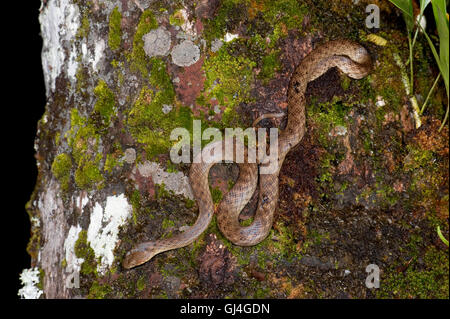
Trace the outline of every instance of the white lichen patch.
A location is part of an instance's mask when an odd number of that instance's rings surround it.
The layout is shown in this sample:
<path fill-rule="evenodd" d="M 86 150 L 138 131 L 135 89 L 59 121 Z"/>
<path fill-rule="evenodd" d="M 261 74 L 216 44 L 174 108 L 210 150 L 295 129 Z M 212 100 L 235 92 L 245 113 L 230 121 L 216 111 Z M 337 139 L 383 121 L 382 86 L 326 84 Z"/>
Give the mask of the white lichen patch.
<path fill-rule="evenodd" d="M 188 177 L 181 172 L 170 173 L 165 171 L 160 165 L 159 163 L 147 161 L 142 164 L 139 164 L 137 168 L 142 176 L 147 177 L 151 177 L 154 183 L 159 184 L 164 184 L 166 190 L 172 191 L 176 194 L 182 195 L 188 198 L 193 199 L 193 195 L 192 190 L 190 186 Z"/>
<path fill-rule="evenodd" d="M 181 26 L 181 28 L 186 34 L 191 36 L 195 38 L 197 36 L 193 21 L 189 21 L 189 17 L 188 13 L 186 9 L 181 9 L 179 12 L 182 16 L 184 22 Z"/>
<path fill-rule="evenodd" d="M 376 105 L 378 108 L 382 107 L 386 105 L 386 103 L 382 96 L 377 96 L 376 99 Z"/>
<path fill-rule="evenodd" d="M 75 81 L 76 79 L 76 74 L 78 67 L 79 63 L 77 59 L 77 50 L 74 42 L 72 45 L 72 48 L 70 52 L 70 55 L 67 62 L 67 75 L 71 81 Z"/>
<path fill-rule="evenodd" d="M 195 63 L 199 60 L 200 56 L 200 51 L 199 47 L 189 40 L 186 40 L 173 47 L 171 54 L 173 63 L 179 66 L 185 67 L 191 65 Z"/>
<path fill-rule="evenodd" d="M 230 42 L 235 39 L 239 37 L 239 35 L 237 34 L 232 34 L 227 32 L 224 37 L 224 41 L 226 42 Z"/>
<path fill-rule="evenodd" d="M 40 282 L 39 276 L 39 272 L 38 268 L 31 268 L 29 269 L 24 269 L 20 275 L 20 279 L 23 286 L 18 292 L 19 296 L 24 299 L 38 299 L 42 295 L 43 291 L 39 289 L 36 285 Z"/>
<path fill-rule="evenodd" d="M 78 258 L 75 253 L 75 245 L 80 233 L 82 229 L 78 224 L 77 226 L 71 226 L 71 227 L 64 243 L 65 256 L 66 268 L 66 272 L 79 272 L 81 268 L 81 264 L 84 262 L 84 258 Z"/>
<path fill-rule="evenodd" d="M 132 208 L 123 193 L 119 195 L 107 197 L 106 204 L 104 208 L 98 203 L 96 203 L 90 217 L 90 224 L 87 233 L 87 240 L 94 251 L 96 257 L 100 259 L 98 270 L 100 274 L 104 274 L 114 261 L 114 256 L 113 252 L 117 244 L 119 228 L 123 225 L 131 214 Z"/>
<path fill-rule="evenodd" d="M 146 54 L 150 57 L 157 56 L 166 56 L 169 52 L 171 44 L 171 34 L 167 29 L 163 27 L 159 27 L 158 29 L 152 30 L 148 33 L 143 36 L 144 46 L 144 50 Z"/>
<path fill-rule="evenodd" d="M 164 114 L 168 114 L 173 108 L 173 106 L 171 105 L 165 104 L 164 103 L 162 107 L 162 111 Z"/>
<path fill-rule="evenodd" d="M 40 219 L 38 217 L 34 216 L 33 215 L 30 219 L 30 220 L 32 227 L 37 228 L 41 227 L 40 226 Z"/>
<path fill-rule="evenodd" d="M 345 136 L 347 133 L 347 128 L 345 126 L 341 126 L 339 125 L 334 128 L 335 135 L 341 136 Z"/>
<path fill-rule="evenodd" d="M 102 65 L 101 63 L 104 58 L 104 53 L 106 46 L 106 44 L 104 40 L 103 39 L 99 39 L 99 40 L 95 42 L 94 53 L 93 59 L 92 61 L 92 65 L 95 71 L 98 72 L 102 69 Z"/>
<path fill-rule="evenodd" d="M 136 152 L 134 148 L 127 148 L 125 151 L 123 158 L 124 161 L 129 164 L 133 164 L 135 162 L 136 158 Z"/>
<path fill-rule="evenodd" d="M 63 70 L 63 68 L 70 68 L 70 72 L 73 73 L 73 64 L 66 65 L 63 43 L 71 43 L 80 25 L 80 12 L 77 5 L 68 0 L 48 0 L 39 17 L 43 41 L 42 60 L 47 93 L 55 90 L 55 82 L 57 77 Z"/>

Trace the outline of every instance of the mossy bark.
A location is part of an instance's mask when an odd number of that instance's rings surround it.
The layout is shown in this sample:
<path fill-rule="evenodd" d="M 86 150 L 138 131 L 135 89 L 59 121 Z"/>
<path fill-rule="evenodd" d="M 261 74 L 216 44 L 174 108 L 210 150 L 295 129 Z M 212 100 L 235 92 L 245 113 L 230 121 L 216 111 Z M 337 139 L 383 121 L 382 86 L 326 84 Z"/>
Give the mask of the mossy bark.
<path fill-rule="evenodd" d="M 42 287 L 46 298 L 204 298 L 384 298 L 448 298 L 448 250 L 436 234 L 436 225 L 448 236 L 448 129 L 438 132 L 446 99 L 444 85 L 438 85 L 419 128 L 415 127 L 413 111 L 403 85 L 395 55 L 406 61 L 408 57 L 403 21 L 394 8 L 381 1 L 311 1 L 283 0 L 125 1 L 49 0 L 44 2 L 40 17 L 44 42 L 43 59 L 48 101 L 36 137 L 39 178 L 27 208 L 34 221 L 29 249 L 33 266 L 39 267 L 43 275 Z M 302 142 L 289 153 L 280 175 L 280 196 L 272 231 L 263 242 L 253 247 L 238 247 L 229 242 L 220 232 L 214 220 L 206 232 L 195 242 L 187 247 L 161 254 L 145 265 L 132 270 L 124 270 L 120 265 L 126 251 L 143 240 L 172 236 L 194 222 L 198 208 L 190 193 L 181 184 L 189 170 L 189 165 L 172 163 L 169 158 L 172 128 L 183 127 L 193 134 L 193 120 L 200 120 L 203 128 L 248 127 L 259 115 L 270 112 L 287 112 L 286 91 L 294 67 L 319 43 L 339 37 L 355 40 L 367 47 L 376 63 L 372 75 L 362 80 L 351 80 L 333 69 L 307 86 L 307 132 Z M 171 33 L 171 48 L 184 41 L 192 41 L 200 50 L 200 60 L 189 66 L 177 66 L 170 55 L 148 57 L 145 52 L 143 36 L 162 26 Z M 108 201 L 122 194 L 131 208 L 127 220 L 114 224 L 119 233 L 106 254 L 100 255 L 92 228 L 99 210 L 104 213 L 98 232 L 109 227 Z M 419 36 L 415 51 L 416 96 L 419 101 L 430 89 L 437 70 L 426 41 Z M 213 167 L 209 178 L 216 206 L 237 179 L 238 169 L 230 163 Z M 365 27 L 365 5 L 373 2 L 380 5 L 382 25 L 377 31 Z M 365 287 L 366 267 L 376 263 L 381 269 L 381 290 Z M 249 225 L 257 202 L 256 194 L 241 214 L 242 225 Z M 72 287 L 67 283 L 77 266 L 80 278 L 80 288 Z M 388 41 L 384 47 L 367 40 L 372 32 Z M 260 125 L 284 128 L 286 120 L 263 121 Z M 148 167 L 158 167 L 165 176 L 158 182 Z M 114 258 L 108 263 L 110 251 Z"/>

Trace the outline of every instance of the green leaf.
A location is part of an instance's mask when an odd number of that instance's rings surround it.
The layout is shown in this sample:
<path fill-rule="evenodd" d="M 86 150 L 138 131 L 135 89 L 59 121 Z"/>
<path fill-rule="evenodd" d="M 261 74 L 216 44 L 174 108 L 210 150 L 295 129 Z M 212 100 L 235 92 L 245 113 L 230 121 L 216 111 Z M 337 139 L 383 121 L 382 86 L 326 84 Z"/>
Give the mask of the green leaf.
<path fill-rule="evenodd" d="M 437 231 L 438 235 L 443 242 L 448 246 L 449 246 L 449 241 L 446 239 L 445 238 L 442 233 L 439 226 L 437 226 Z"/>
<path fill-rule="evenodd" d="M 424 11 L 431 1 L 432 0 L 420 0 L 420 12 L 423 14 Z"/>
<path fill-rule="evenodd" d="M 407 28 L 408 32 L 412 32 L 414 24 L 413 7 L 412 0 L 390 0 L 390 2 L 394 4 L 396 6 L 402 11 Z"/>
<path fill-rule="evenodd" d="M 449 57 L 449 26 L 448 21 L 446 17 L 446 11 L 445 0 L 436 0 L 432 2 L 433 11 L 436 23 L 436 27 L 438 31 L 439 38 L 440 44 L 440 60 L 447 73 L 447 77 L 448 79 Z"/>
<path fill-rule="evenodd" d="M 424 34 L 428 42 L 437 63 L 440 71 L 443 77 L 444 81 L 446 87 L 447 97 L 449 96 L 449 72 L 448 65 L 446 66 L 442 64 L 440 58 L 432 41 L 429 37 L 425 31 Z"/>

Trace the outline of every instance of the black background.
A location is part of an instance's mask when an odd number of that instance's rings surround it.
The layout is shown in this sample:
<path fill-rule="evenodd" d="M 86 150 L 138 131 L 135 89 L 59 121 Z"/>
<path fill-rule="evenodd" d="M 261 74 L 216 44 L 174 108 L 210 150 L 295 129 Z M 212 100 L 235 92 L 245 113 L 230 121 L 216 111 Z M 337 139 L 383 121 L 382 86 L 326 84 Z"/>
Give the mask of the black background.
<path fill-rule="evenodd" d="M 3 265 L 12 268 L 5 277 L 13 285 L 6 288 L 15 298 L 19 298 L 17 294 L 18 290 L 21 286 L 19 276 L 24 268 L 30 268 L 30 257 L 25 250 L 30 237 L 30 221 L 25 206 L 31 196 L 36 182 L 37 174 L 34 145 L 38 121 L 43 115 L 46 101 L 44 81 L 41 60 L 42 39 L 40 35 L 39 14 L 40 0 L 28 1 L 13 1 L 15 7 L 7 8 L 2 5 L 2 23 L 6 22 L 2 32 L 6 35 L 2 42 L 2 51 L 9 51 L 3 59 L 3 83 L 2 87 L 4 96 L 1 116 L 3 133 L 2 164 L 4 190 L 2 194 L 3 201 L 2 210 L 3 216 L 2 227 L 6 236 L 3 241 L 3 246 L 7 251 L 7 256 L 1 258 Z"/>

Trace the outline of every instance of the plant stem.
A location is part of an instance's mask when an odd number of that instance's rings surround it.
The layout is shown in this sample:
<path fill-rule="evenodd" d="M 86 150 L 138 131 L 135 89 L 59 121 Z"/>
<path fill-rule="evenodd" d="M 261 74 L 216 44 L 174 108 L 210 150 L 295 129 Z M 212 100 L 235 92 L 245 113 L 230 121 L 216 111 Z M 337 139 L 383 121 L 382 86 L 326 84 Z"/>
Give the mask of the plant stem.
<path fill-rule="evenodd" d="M 448 246 L 449 246 L 449 241 L 446 239 L 445 238 L 442 233 L 440 229 L 440 226 L 437 226 L 437 231 L 438 235 L 440 238 L 444 243 L 445 244 Z"/>
<path fill-rule="evenodd" d="M 417 26 L 416 29 L 412 43 L 411 48 L 412 51 L 414 47 L 417 39 L 419 29 L 421 29 L 420 21 L 422 20 L 423 12 L 420 12 L 418 21 L 415 22 L 418 24 L 418 28 Z M 411 56 L 406 63 L 407 66 L 410 62 L 411 60 Z"/>
<path fill-rule="evenodd" d="M 449 112 L 449 105 L 448 103 L 446 113 L 443 121 L 439 129 L 438 128 L 438 132 L 440 132 L 444 126 L 448 118 Z"/>
<path fill-rule="evenodd" d="M 440 78 L 440 76 L 441 74 L 439 73 L 434 82 L 428 94 L 422 107 L 420 111 L 420 115 L 422 115 L 424 111 L 428 101 L 437 83 Z"/>
<path fill-rule="evenodd" d="M 413 40 L 412 45 L 413 49 L 416 42 L 417 37 L 419 29 L 422 29 L 422 27 L 420 23 L 422 19 L 423 15 L 423 14 L 422 10 L 419 15 L 419 17 L 417 21 L 415 23 L 419 24 L 418 25 L 416 28 L 416 30 Z"/>
<path fill-rule="evenodd" d="M 413 95 L 413 55 L 411 39 L 411 35 L 409 33 L 408 36 L 409 50 L 410 68 L 410 94 Z"/>

